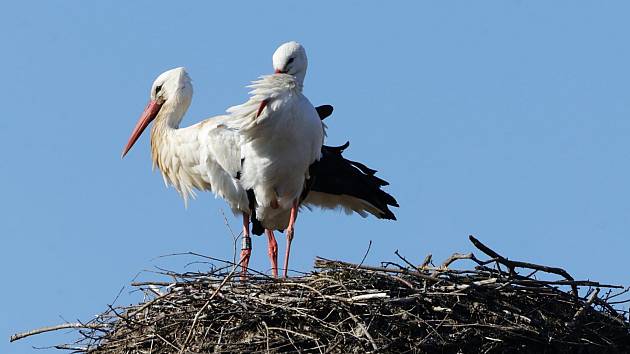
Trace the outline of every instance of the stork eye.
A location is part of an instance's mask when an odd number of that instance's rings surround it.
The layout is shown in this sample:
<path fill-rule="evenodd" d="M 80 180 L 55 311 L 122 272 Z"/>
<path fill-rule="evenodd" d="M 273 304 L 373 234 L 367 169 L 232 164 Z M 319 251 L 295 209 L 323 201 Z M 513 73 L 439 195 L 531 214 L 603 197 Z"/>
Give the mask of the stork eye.
<path fill-rule="evenodd" d="M 162 88 L 162 85 L 158 85 L 157 87 L 156 85 L 155 94 L 158 94 Z"/>
<path fill-rule="evenodd" d="M 287 62 L 287 64 L 291 64 L 294 60 L 296 58 L 290 58 Z"/>

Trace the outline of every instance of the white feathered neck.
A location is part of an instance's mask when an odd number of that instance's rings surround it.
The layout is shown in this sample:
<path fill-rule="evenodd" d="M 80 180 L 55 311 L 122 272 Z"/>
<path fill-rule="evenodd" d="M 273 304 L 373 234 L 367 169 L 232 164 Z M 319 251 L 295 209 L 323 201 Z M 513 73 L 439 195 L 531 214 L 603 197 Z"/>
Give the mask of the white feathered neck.
<path fill-rule="evenodd" d="M 273 104 L 273 101 L 284 96 L 288 97 L 302 93 L 303 85 L 299 79 L 289 74 L 275 74 L 262 76 L 247 87 L 252 89 L 249 93 L 251 96 L 248 101 L 242 104 L 228 108 L 226 111 L 239 119 L 239 125 L 238 127 L 246 138 L 248 130 L 261 123 L 269 115 L 262 112 L 261 116 L 257 117 L 256 116 L 263 100 Z M 246 122 L 246 124 L 240 124 Z"/>
<path fill-rule="evenodd" d="M 166 185 L 172 185 L 182 197 L 186 205 L 190 197 L 195 198 L 194 189 L 201 190 L 210 190 L 210 184 L 205 181 L 200 174 L 195 171 L 193 167 L 199 165 L 199 155 L 194 153 L 198 148 L 198 142 L 196 136 L 187 131 L 192 127 L 179 129 L 178 126 L 185 112 L 179 109 L 175 104 L 165 104 L 156 118 L 151 131 L 151 154 L 153 163 L 152 167 L 159 169 Z"/>

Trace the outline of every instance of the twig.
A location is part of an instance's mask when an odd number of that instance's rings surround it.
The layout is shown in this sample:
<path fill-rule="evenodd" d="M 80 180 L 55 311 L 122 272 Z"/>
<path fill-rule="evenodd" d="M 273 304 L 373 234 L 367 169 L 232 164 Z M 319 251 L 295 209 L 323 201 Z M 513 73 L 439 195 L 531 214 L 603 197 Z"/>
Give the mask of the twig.
<path fill-rule="evenodd" d="M 472 253 L 466 254 L 455 253 L 452 255 L 444 261 L 440 267 L 431 274 L 431 276 L 436 276 L 441 271 L 447 270 L 449 265 L 453 263 L 454 261 L 458 260 L 467 259 L 475 261 L 478 263 L 480 263 Z"/>
<path fill-rule="evenodd" d="M 223 280 L 217 288 L 206 302 L 202 307 L 196 314 L 193 320 L 193 322 L 186 338 L 180 349 L 179 353 L 182 354 L 184 351 L 193 333 L 198 320 L 202 312 L 207 308 L 210 303 L 225 284 L 232 277 L 236 271 L 238 267 L 234 267 L 230 273 Z M 239 262 L 239 266 L 240 264 L 242 262 Z"/>
<path fill-rule="evenodd" d="M 393 269 L 381 267 L 368 266 L 362 265 L 353 264 L 348 262 L 338 261 L 334 261 L 319 257 L 318 256 L 315 263 L 315 267 L 322 266 L 327 263 L 332 266 L 342 266 L 364 270 L 377 271 L 388 273 L 405 274 L 413 275 L 422 279 L 434 282 L 438 282 L 443 281 L 448 283 L 452 283 L 449 280 L 436 278 L 416 271 L 410 271 L 406 269 Z"/>
<path fill-rule="evenodd" d="M 372 242 L 370 239 L 369 242 L 366 252 L 365 252 L 361 261 L 359 264 L 359 266 L 363 265 L 364 262 L 367 256 L 368 255 L 371 248 Z"/>
<path fill-rule="evenodd" d="M 473 245 L 489 256 L 496 259 L 496 261 L 506 266 L 510 269 L 510 273 L 515 273 L 515 268 L 527 268 L 542 271 L 559 275 L 570 281 L 575 280 L 572 276 L 562 268 L 545 266 L 532 263 L 517 261 L 508 260 L 508 259 L 500 255 L 479 241 L 474 236 L 470 235 L 469 238 Z M 578 294 L 577 286 L 571 285 L 574 296 Z"/>
<path fill-rule="evenodd" d="M 232 263 L 236 265 L 237 253 L 238 253 L 237 249 L 238 239 L 240 234 L 236 235 L 233 231 L 225 214 L 222 208 L 219 209 L 221 215 L 222 215 L 224 222 L 225 225 L 233 239 L 233 254 Z"/>
<path fill-rule="evenodd" d="M 574 314 L 573 318 L 573 322 L 577 322 L 578 320 L 593 303 L 599 294 L 600 288 L 596 288 L 589 297 L 586 303 Z"/>
<path fill-rule="evenodd" d="M 430 253 L 426 255 L 425 258 L 420 266 L 421 269 L 428 267 L 428 266 L 431 262 L 432 258 L 432 253 L 431 255 Z"/>
<path fill-rule="evenodd" d="M 403 256 L 399 254 L 398 250 L 397 250 L 393 253 L 397 256 L 404 262 L 413 269 L 419 272 L 421 272 L 421 270 L 416 266 L 409 261 Z"/>
<path fill-rule="evenodd" d="M 363 323 L 349 310 L 347 310 L 347 312 L 355 323 L 361 328 L 362 332 L 369 341 L 375 351 L 379 350 L 373 338 Z"/>
<path fill-rule="evenodd" d="M 17 333 L 11 336 L 10 341 L 11 342 L 30 336 L 47 332 L 59 330 L 64 329 L 101 329 L 106 328 L 111 326 L 107 324 L 93 323 L 76 323 L 68 323 L 40 328 L 25 332 Z"/>

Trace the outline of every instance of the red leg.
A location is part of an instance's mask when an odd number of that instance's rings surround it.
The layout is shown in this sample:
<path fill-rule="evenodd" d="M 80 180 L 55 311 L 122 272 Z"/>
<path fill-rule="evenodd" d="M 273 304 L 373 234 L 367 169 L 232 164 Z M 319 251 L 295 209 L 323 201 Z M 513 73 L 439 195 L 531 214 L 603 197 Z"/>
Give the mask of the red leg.
<path fill-rule="evenodd" d="M 298 204 L 297 200 L 295 200 L 291 209 L 289 224 L 287 228 L 287 245 L 285 255 L 284 265 L 283 278 L 287 278 L 289 258 L 291 245 L 292 240 L 294 236 L 294 227 L 298 212 Z"/>
<path fill-rule="evenodd" d="M 268 238 L 268 254 L 271 262 L 272 270 L 272 274 L 274 278 L 278 278 L 278 271 L 277 258 L 278 254 L 277 243 L 274 234 L 273 230 L 266 229 L 265 231 Z"/>
<path fill-rule="evenodd" d="M 248 264 L 250 259 L 251 253 L 251 241 L 249 229 L 249 215 L 243 212 L 243 229 L 242 244 L 241 257 L 240 264 L 242 269 L 241 276 L 241 280 L 245 280 L 247 278 L 247 274 Z"/>

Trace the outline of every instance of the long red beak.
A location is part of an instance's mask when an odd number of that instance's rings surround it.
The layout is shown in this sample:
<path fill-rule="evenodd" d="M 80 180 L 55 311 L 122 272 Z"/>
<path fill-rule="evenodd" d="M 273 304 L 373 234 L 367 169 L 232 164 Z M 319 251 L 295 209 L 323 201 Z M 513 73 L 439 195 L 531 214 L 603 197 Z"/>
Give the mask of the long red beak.
<path fill-rule="evenodd" d="M 131 135 L 126 146 L 123 151 L 121 158 L 125 157 L 125 156 L 135 143 L 149 124 L 157 115 L 162 105 L 155 100 L 151 100 L 148 104 L 141 116 L 134 129 Z"/>

